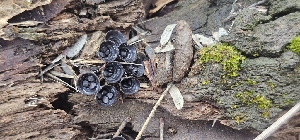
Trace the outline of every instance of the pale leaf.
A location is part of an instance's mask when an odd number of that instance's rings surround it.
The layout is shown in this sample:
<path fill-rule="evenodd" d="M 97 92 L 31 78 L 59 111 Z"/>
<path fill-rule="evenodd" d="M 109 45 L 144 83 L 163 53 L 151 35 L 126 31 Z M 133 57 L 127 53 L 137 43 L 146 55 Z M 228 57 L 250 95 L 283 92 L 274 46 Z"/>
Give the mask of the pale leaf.
<path fill-rule="evenodd" d="M 173 30 L 176 26 L 178 24 L 171 24 L 167 26 L 163 32 L 161 36 L 160 42 L 161 46 L 167 45 L 166 44 L 169 40 L 171 36 Z"/>
<path fill-rule="evenodd" d="M 156 54 L 157 53 L 167 52 L 171 51 L 175 49 L 172 43 L 170 41 L 163 47 L 159 46 L 154 49 Z"/>
<path fill-rule="evenodd" d="M 85 34 L 81 36 L 78 40 L 72 47 L 68 49 L 66 53 L 67 57 L 73 57 L 79 54 L 79 53 L 82 49 L 87 39 L 87 34 Z"/>
<path fill-rule="evenodd" d="M 184 102 L 183 97 L 181 93 L 178 88 L 174 85 L 172 85 L 172 86 L 169 90 L 169 92 L 170 94 L 173 99 L 173 101 L 175 105 L 178 110 L 182 109 Z"/>

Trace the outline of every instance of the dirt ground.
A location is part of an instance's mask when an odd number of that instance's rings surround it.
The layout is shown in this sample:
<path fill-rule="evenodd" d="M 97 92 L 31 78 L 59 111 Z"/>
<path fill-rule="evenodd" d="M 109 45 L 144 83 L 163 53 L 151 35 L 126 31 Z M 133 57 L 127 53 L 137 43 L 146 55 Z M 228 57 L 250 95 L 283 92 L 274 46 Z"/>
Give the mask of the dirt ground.
<path fill-rule="evenodd" d="M 78 0 L 38 0 L 36 1 L 11 1 L 0 2 L 4 7 L 0 8 L 0 66 L 0 139 L 111 139 L 125 119 L 131 118 L 119 134 L 129 140 L 133 140 L 138 135 L 146 119 L 168 83 L 174 83 L 182 93 L 184 104 L 181 110 L 177 110 L 169 93 L 165 96 L 145 130 L 141 139 L 146 140 L 155 140 L 160 139 L 160 133 L 163 129 L 163 139 L 178 140 L 238 140 L 242 139 L 249 140 L 254 139 L 261 131 L 249 127 L 238 130 L 228 123 L 229 118 L 224 115 L 224 109 L 209 98 L 198 99 L 194 94 L 195 91 L 188 90 L 183 81 L 191 71 L 191 67 L 196 63 L 195 44 L 192 39 L 192 34 L 199 33 L 212 36 L 212 32 L 221 27 L 229 27 L 232 23 L 220 22 L 230 14 L 234 0 L 223 0 L 219 1 L 209 0 L 192 1 L 172 0 L 89 0 L 82 1 Z M 65 78 L 57 79 L 48 74 L 53 70 L 62 72 L 61 63 L 51 66 L 53 60 L 78 43 L 79 38 L 86 34 L 88 38 L 83 41 L 85 45 L 78 55 L 67 58 L 67 64 L 73 64 L 74 75 L 79 75 L 82 68 L 89 68 L 100 77 L 104 64 L 95 54 L 107 31 L 112 30 L 120 30 L 125 36 L 127 40 L 137 35 L 144 40 L 135 44 L 145 66 L 145 75 L 137 79 L 145 85 L 137 93 L 130 95 L 118 94 L 115 102 L 112 106 L 106 107 L 99 106 L 95 100 L 95 96 L 89 96 L 76 92 L 73 79 Z M 300 140 L 299 117 L 299 112 L 292 119 L 269 138 L 271 140 L 283 139 Z M 170 42 L 174 43 L 174 51 L 163 53 L 158 53 L 154 58 L 147 50 L 147 45 L 151 47 L 150 51 L 158 47 L 160 43 L 161 36 L 166 26 L 177 23 Z M 238 3 L 246 7 L 258 1 L 250 0 Z M 280 117 L 290 107 L 288 107 L 274 118 Z M 196 83 L 191 77 L 187 82 Z M 165 69 L 165 65 L 170 65 L 171 69 Z M 164 127 L 159 128 L 163 121 Z M 45 71 L 48 67 L 52 70 Z"/>

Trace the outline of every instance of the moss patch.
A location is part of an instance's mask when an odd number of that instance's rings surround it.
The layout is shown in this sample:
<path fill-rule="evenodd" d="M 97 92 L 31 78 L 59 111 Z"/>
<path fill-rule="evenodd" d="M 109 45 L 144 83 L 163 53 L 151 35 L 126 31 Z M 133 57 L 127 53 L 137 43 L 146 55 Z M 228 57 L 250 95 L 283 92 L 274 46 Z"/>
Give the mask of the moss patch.
<path fill-rule="evenodd" d="M 235 96 L 234 97 L 238 99 L 242 104 L 246 106 L 250 106 L 252 105 L 256 106 L 257 110 L 260 112 L 261 112 L 262 117 L 267 118 L 269 117 L 269 110 L 271 106 L 271 101 L 265 97 L 261 95 L 257 94 L 256 96 L 253 92 L 254 91 L 246 91 L 239 93 L 235 94 Z"/>
<path fill-rule="evenodd" d="M 183 85 L 188 87 L 187 91 L 193 91 L 193 94 L 198 98 L 202 100 L 210 100 L 216 103 L 217 107 L 222 108 L 224 116 L 228 119 L 228 124 L 237 129 L 250 128 L 261 131 L 265 129 L 274 122 L 273 118 L 286 107 L 292 106 L 299 97 L 295 89 L 299 87 L 297 83 L 300 77 L 297 72 L 298 68 L 297 66 L 294 71 L 287 72 L 287 69 L 283 69 L 282 64 L 291 60 L 296 63 L 299 59 L 293 59 L 299 56 L 278 59 L 274 60 L 273 58 L 263 57 L 245 59 L 243 55 L 232 46 L 225 44 L 218 44 L 214 46 L 201 48 L 199 51 L 198 64 L 202 67 L 199 70 L 199 74 L 195 76 L 182 81 Z M 291 51 L 287 51 L 293 54 Z M 195 83 L 194 85 L 190 83 Z"/>
<path fill-rule="evenodd" d="M 294 37 L 291 41 L 289 47 L 288 45 L 288 49 L 289 49 L 293 52 L 299 55 L 300 55 L 300 36 L 298 36 Z"/>
<path fill-rule="evenodd" d="M 235 77 L 238 76 L 238 72 L 240 69 L 240 65 L 245 59 L 245 58 L 239 51 L 235 50 L 233 46 L 231 46 L 224 44 L 218 44 L 215 46 L 207 47 L 200 49 L 200 64 L 213 63 L 219 63 L 222 65 L 223 69 L 223 71 L 227 74 L 223 76 Z"/>

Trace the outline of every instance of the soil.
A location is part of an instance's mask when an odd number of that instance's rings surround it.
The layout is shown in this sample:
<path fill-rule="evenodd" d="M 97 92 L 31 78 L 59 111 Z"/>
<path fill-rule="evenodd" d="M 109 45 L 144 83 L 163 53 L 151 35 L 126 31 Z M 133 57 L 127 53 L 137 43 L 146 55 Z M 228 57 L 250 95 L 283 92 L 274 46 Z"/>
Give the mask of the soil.
<path fill-rule="evenodd" d="M 88 0 L 84 1 L 76 0 L 39 0 L 16 3 L 12 2 L 0 2 L 3 6 L 0 10 L 0 79 L 0 139 L 110 139 L 124 120 L 128 117 L 132 118 L 120 134 L 128 140 L 134 139 L 137 135 L 156 102 L 159 98 L 167 83 L 173 82 L 181 92 L 185 103 L 181 110 L 176 109 L 171 96 L 167 94 L 143 133 L 142 139 L 147 140 L 160 139 L 160 120 L 163 119 L 164 124 L 163 131 L 164 139 L 181 140 L 214 140 L 253 139 L 297 102 L 300 98 L 297 92 L 299 88 L 299 55 L 284 49 L 288 43 L 295 35 L 300 34 L 299 27 L 299 13 L 300 5 L 298 0 L 288 0 L 286 4 L 277 4 L 283 1 L 271 0 L 261 5 L 269 9 L 268 13 L 261 13 L 246 7 L 258 1 L 254 0 L 248 0 L 235 4 L 233 0 L 192 0 L 186 1 L 176 0 L 169 3 L 153 13 L 148 12 L 163 2 L 156 0 Z M 145 40 L 135 44 L 144 61 L 145 73 L 139 80 L 147 85 L 132 95 L 119 94 L 114 104 L 108 107 L 102 107 L 97 104 L 95 97 L 81 94 L 69 86 L 74 86 L 74 81 L 67 78 L 56 79 L 40 72 L 47 68 L 58 55 L 63 54 L 77 42 L 81 36 L 87 34 L 85 46 L 77 56 L 68 59 L 73 61 L 75 74 L 81 74 L 79 69 L 88 68 L 98 74 L 103 66 L 103 61 L 99 60 L 95 52 L 104 38 L 106 32 L 113 29 L 120 31 L 129 39 L 136 35 Z M 192 34 L 199 34 L 210 36 L 221 27 L 231 31 L 228 36 L 222 37 L 221 41 L 233 44 L 242 54 L 246 56 L 246 60 L 238 77 L 226 80 L 233 83 L 239 82 L 240 86 L 228 89 L 231 85 L 219 83 L 221 70 L 218 64 L 212 64 L 204 68 L 197 63 L 198 52 L 192 39 Z M 246 90 L 261 91 L 263 96 L 269 99 L 279 107 L 272 106 L 270 110 L 270 118 L 262 118 L 257 108 L 235 104 L 232 93 Z M 273 140 L 281 139 L 300 140 L 299 112 L 292 119 L 269 138 Z M 159 46 L 160 37 L 166 26 L 171 24 L 177 24 L 171 37 L 175 50 L 163 53 L 153 53 L 151 57 L 147 51 L 151 51 Z M 245 121 L 239 124 L 234 119 L 234 113 L 246 113 L 251 114 Z M 256 79 L 257 86 L 247 84 L 247 78 Z M 233 7 L 238 15 L 225 21 L 231 13 Z M 53 70 L 64 72 L 58 65 L 53 65 Z M 242 108 L 238 110 L 231 109 L 232 104 Z M 203 85 L 203 80 L 210 80 L 209 84 Z M 285 101 L 291 101 L 288 105 Z"/>

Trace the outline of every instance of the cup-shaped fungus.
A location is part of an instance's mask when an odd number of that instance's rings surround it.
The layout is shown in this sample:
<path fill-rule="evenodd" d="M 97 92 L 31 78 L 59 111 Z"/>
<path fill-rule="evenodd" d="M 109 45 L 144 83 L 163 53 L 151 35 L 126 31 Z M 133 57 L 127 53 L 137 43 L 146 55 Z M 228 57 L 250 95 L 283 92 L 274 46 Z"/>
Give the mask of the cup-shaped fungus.
<path fill-rule="evenodd" d="M 105 80 L 109 83 L 115 83 L 119 81 L 120 80 L 124 73 L 124 69 L 122 65 L 118 62 L 110 62 L 106 64 L 103 71 L 102 70 L 102 74 Z"/>
<path fill-rule="evenodd" d="M 115 87 L 109 85 L 105 85 L 105 87 L 104 85 L 96 95 L 96 99 L 97 103 L 101 106 L 108 106 L 112 105 L 115 101 L 117 97 L 117 91 Z"/>
<path fill-rule="evenodd" d="M 91 72 L 88 72 L 80 74 L 78 79 L 76 83 L 76 86 L 80 92 L 87 95 L 91 95 L 97 92 L 98 92 L 98 91 L 100 87 L 100 81 L 97 75 Z"/>
<path fill-rule="evenodd" d="M 140 86 L 140 83 L 136 78 L 132 77 L 125 77 L 127 78 L 123 78 L 120 83 L 120 87 L 121 91 L 125 94 L 131 94 L 135 93 L 139 90 Z"/>

